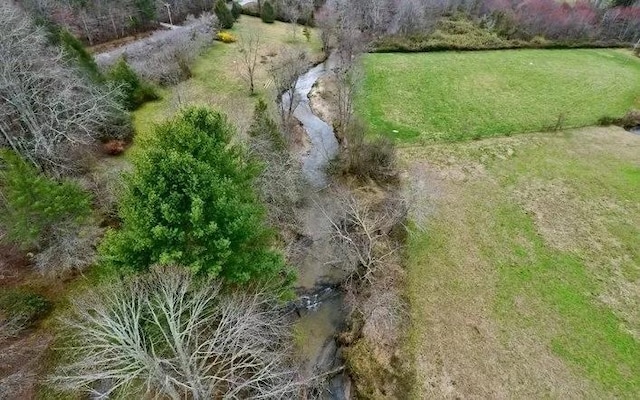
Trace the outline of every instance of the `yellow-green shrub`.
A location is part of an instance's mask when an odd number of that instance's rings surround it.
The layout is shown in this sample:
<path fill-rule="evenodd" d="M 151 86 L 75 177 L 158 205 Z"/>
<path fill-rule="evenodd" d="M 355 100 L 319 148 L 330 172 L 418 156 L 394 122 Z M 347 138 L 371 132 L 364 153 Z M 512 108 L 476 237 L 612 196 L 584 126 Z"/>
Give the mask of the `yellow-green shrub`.
<path fill-rule="evenodd" d="M 218 32 L 215 39 L 224 43 L 231 43 L 236 42 L 237 38 L 230 33 L 228 32 L 220 31 L 222 32 Z"/>

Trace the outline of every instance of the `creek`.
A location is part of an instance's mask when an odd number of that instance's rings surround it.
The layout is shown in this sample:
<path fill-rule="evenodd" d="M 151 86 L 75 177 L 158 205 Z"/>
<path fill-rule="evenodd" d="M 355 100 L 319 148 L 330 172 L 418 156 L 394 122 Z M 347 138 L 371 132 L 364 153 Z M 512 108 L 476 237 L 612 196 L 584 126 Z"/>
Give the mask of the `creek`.
<path fill-rule="evenodd" d="M 310 104 L 309 94 L 317 81 L 328 73 L 334 60 L 330 57 L 323 63 L 315 66 L 299 77 L 293 91 L 285 92 L 282 96 L 282 106 L 287 108 L 292 100 L 296 104 L 293 115 L 299 121 L 309 140 L 308 149 L 301 155 L 302 171 L 309 184 L 309 201 L 299 210 L 301 218 L 301 232 L 306 240 L 305 252 L 298 271 L 297 290 L 299 296 L 296 304 L 300 317 L 296 324 L 299 352 L 305 363 L 303 373 L 306 377 L 328 375 L 330 379 L 322 395 L 323 399 L 342 400 L 350 398 L 350 381 L 345 373 L 339 345 L 336 340 L 336 336 L 344 327 L 346 321 L 344 297 L 339 288 L 340 284 L 345 278 L 344 272 L 336 266 L 336 250 L 331 240 L 332 227 L 326 213 L 330 214 L 335 207 L 334 200 L 327 191 L 329 180 L 326 170 L 329 162 L 338 154 L 339 145 L 332 127 L 315 114 Z"/>

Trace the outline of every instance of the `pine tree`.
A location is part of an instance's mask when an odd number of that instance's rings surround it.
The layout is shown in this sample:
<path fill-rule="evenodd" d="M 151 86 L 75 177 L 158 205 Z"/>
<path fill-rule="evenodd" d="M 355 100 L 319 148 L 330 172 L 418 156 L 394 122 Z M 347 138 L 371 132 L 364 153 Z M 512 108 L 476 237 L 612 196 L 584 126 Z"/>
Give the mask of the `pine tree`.
<path fill-rule="evenodd" d="M 108 74 L 109 81 L 113 82 L 121 88 L 123 96 L 123 105 L 129 110 L 135 110 L 148 101 L 158 100 L 159 96 L 151 85 L 141 80 L 128 64 L 123 57 L 112 67 Z"/>
<path fill-rule="evenodd" d="M 217 0 L 214 7 L 214 12 L 218 19 L 221 29 L 232 29 L 234 22 L 234 18 L 231 12 L 227 6 L 225 0 Z"/>
<path fill-rule="evenodd" d="M 232 4 L 231 12 L 235 20 L 237 20 L 239 19 L 242 12 L 242 7 L 237 1 L 233 1 Z"/>
<path fill-rule="evenodd" d="M 91 209 L 91 200 L 89 195 L 75 183 L 65 180 L 58 182 L 38 172 L 36 168 L 11 151 L 7 150 L 0 150 L 0 186 L 2 190 L 0 205 L 0 222 L 7 235 L 2 239 L 26 249 L 30 249 L 39 246 L 52 226 L 63 221 L 70 223 L 80 222 L 89 216 Z"/>
<path fill-rule="evenodd" d="M 263 22 L 268 23 L 273 23 L 275 20 L 275 12 L 273 8 L 273 7 L 269 1 L 265 1 L 262 7 L 261 14 L 261 18 Z"/>
<path fill-rule="evenodd" d="M 283 270 L 284 264 L 281 255 L 271 250 L 272 234 L 264 225 L 264 207 L 258 200 L 253 188 L 254 180 L 259 172 L 257 165 L 250 161 L 241 147 L 232 143 L 233 129 L 222 115 L 203 108 L 189 108 L 175 119 L 157 127 L 145 150 L 134 159 L 135 170 L 127 179 L 127 186 L 121 204 L 122 229 L 108 234 L 101 248 L 102 260 L 108 266 L 118 269 L 144 270 L 155 264 L 173 264 L 185 266 L 196 273 L 222 277 L 232 282 L 243 283 L 252 279 L 271 278 Z"/>

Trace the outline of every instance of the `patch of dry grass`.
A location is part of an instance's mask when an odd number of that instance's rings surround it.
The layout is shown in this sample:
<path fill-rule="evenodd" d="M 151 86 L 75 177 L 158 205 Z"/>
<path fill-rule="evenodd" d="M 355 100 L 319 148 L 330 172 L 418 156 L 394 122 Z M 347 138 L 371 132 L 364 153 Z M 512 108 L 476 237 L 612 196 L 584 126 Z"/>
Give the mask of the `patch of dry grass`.
<path fill-rule="evenodd" d="M 415 398 L 443 397 L 520 398 L 587 398 L 636 397 L 640 395 L 640 254 L 640 138 L 617 128 L 590 128 L 562 133 L 527 135 L 451 145 L 436 145 L 402 149 L 408 187 L 416 199 L 415 228 L 409 237 L 408 276 L 413 328 L 409 348 L 416 356 L 418 386 L 414 393 Z"/>

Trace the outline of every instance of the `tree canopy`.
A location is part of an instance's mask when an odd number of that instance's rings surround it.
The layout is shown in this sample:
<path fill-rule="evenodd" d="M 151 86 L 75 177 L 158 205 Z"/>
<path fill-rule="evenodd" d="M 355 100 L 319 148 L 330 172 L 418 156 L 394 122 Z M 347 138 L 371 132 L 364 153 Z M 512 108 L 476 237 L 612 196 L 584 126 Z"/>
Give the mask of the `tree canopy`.
<path fill-rule="evenodd" d="M 223 277 L 232 282 L 243 283 L 250 280 L 273 277 L 283 270 L 284 264 L 281 255 L 271 249 L 272 233 L 264 226 L 264 208 L 259 202 L 252 186 L 260 168 L 248 160 L 242 147 L 232 143 L 233 130 L 223 115 L 204 108 L 188 108 L 173 120 L 157 127 L 152 139 L 134 161 L 135 171 L 126 177 L 127 186 L 121 202 L 122 229 L 108 233 L 101 248 L 102 259 L 110 267 L 143 270 L 156 263 L 182 265 L 197 273 Z"/>

